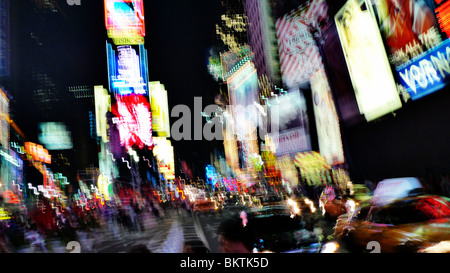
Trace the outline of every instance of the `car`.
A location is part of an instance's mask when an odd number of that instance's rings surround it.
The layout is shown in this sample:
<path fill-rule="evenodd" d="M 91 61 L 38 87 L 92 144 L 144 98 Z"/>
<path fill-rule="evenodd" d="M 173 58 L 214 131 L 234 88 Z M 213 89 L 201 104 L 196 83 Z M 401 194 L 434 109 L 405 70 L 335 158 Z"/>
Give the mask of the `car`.
<path fill-rule="evenodd" d="M 382 204 L 386 204 L 400 198 L 411 196 L 415 196 L 420 195 L 424 193 L 421 182 L 418 178 L 414 177 L 401 177 L 399 178 L 393 178 L 385 179 L 379 182 L 373 193 L 373 199 L 375 203 Z"/>
<path fill-rule="evenodd" d="M 201 200 L 203 201 L 198 201 L 194 203 L 193 210 L 193 212 L 197 214 L 204 213 L 213 213 L 217 211 L 218 211 L 218 207 L 216 205 L 214 201 L 210 200 Z"/>
<path fill-rule="evenodd" d="M 445 242 L 450 241 L 450 198 L 436 195 L 421 195 L 397 199 L 385 204 L 381 204 L 377 202 L 366 202 L 358 206 L 352 214 L 342 215 L 337 218 L 334 235 L 336 241 L 345 249 L 351 252 L 367 252 L 372 249 L 373 244 L 378 247 L 379 252 L 386 252 L 390 253 L 399 252 L 420 252 L 440 244 L 446 246 Z M 450 249 L 440 248 L 442 252 L 450 252 Z"/>
<path fill-rule="evenodd" d="M 292 217 L 289 207 L 285 205 L 273 205 L 266 206 L 261 209 L 252 208 L 245 213 L 240 215 L 241 219 L 245 218 L 247 227 L 254 243 L 254 252 L 294 253 L 301 252 L 312 252 L 317 251 L 318 236 L 312 231 L 306 229 L 304 221 L 301 217 Z"/>

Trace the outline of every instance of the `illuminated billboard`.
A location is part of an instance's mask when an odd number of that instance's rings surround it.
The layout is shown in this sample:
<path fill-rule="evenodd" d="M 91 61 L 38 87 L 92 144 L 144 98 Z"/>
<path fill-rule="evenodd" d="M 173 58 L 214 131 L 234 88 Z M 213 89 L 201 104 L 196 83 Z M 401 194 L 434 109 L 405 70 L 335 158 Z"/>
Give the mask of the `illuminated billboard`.
<path fill-rule="evenodd" d="M 153 131 L 157 132 L 158 136 L 163 137 L 170 137 L 170 128 L 169 113 L 167 92 L 164 87 L 164 85 L 157 81 L 155 82 L 150 82 L 149 84 L 150 102 L 151 106 L 152 118 Z"/>
<path fill-rule="evenodd" d="M 313 104 L 319 145 L 320 153 L 326 160 L 328 164 L 332 165 L 337 164 L 344 164 L 344 156 L 340 130 L 338 117 L 326 74 L 324 70 L 320 69 L 311 76 L 310 80 L 313 100 Z"/>
<path fill-rule="evenodd" d="M 115 117 L 111 120 L 116 124 L 119 132 L 120 140 L 120 144 L 126 148 L 137 148 L 142 149 L 146 147 L 150 149 L 153 145 L 150 105 L 147 97 L 133 94 L 126 96 L 117 96 L 115 101 L 112 105 L 111 111 Z"/>
<path fill-rule="evenodd" d="M 280 65 L 283 83 L 283 84 L 289 88 L 295 88 L 308 82 L 311 74 L 321 67 L 321 58 L 319 50 L 311 33 L 309 25 L 305 22 L 301 12 L 294 10 L 294 11 L 283 16 L 276 21 L 276 27 L 280 60 Z"/>
<path fill-rule="evenodd" d="M 144 44 L 145 28 L 144 15 L 143 0 L 104 0 L 105 16 L 105 24 L 107 31 L 108 37 L 113 39 L 114 44 L 118 45 Z"/>
<path fill-rule="evenodd" d="M 174 159 L 173 146 L 171 145 L 171 141 L 164 137 L 154 137 L 154 146 L 153 153 L 157 160 L 158 164 L 159 172 L 162 173 L 166 180 L 175 179 L 174 163 Z"/>
<path fill-rule="evenodd" d="M 338 12 L 335 16 L 336 25 L 347 65 L 360 112 L 368 122 L 385 115 L 399 109 L 402 105 L 397 90 L 396 85 L 386 54 L 382 39 L 376 24 L 375 19 L 363 0 L 349 0 Z"/>
<path fill-rule="evenodd" d="M 148 95 L 148 73 L 147 52 L 143 45 L 135 46 L 128 45 L 118 46 L 114 50 L 111 44 L 107 43 L 107 49 L 108 69 L 110 90 L 115 94 L 122 95 L 138 94 L 139 95 Z"/>
<path fill-rule="evenodd" d="M 268 114 L 271 115 L 275 105 L 278 110 L 279 119 L 272 120 L 272 128 L 278 128 L 278 132 L 270 134 L 271 142 L 274 148 L 276 156 L 311 150 L 311 144 L 309 132 L 309 128 L 306 101 L 302 92 L 297 89 L 291 89 L 288 93 L 269 100 Z"/>
<path fill-rule="evenodd" d="M 97 136 L 101 138 L 104 143 L 108 142 L 107 126 L 108 127 L 106 115 L 109 110 L 110 112 L 111 106 L 111 98 L 109 95 L 107 90 L 101 86 L 94 86 L 95 111 L 96 121 L 96 132 Z"/>
<path fill-rule="evenodd" d="M 40 122 L 39 125 L 39 129 L 38 138 L 39 142 L 45 145 L 46 149 L 51 150 L 63 150 L 72 149 L 73 147 L 71 132 L 67 128 L 65 124 L 61 122 Z"/>
<path fill-rule="evenodd" d="M 228 89 L 230 101 L 230 104 L 234 107 L 232 112 L 235 124 L 235 128 L 239 136 L 243 137 L 255 129 L 258 121 L 257 112 L 241 111 L 246 107 L 253 104 L 258 101 L 258 79 L 256 69 L 251 61 L 247 61 L 241 68 L 230 77 L 228 79 Z"/>
<path fill-rule="evenodd" d="M 249 46 L 245 45 L 234 50 L 228 51 L 229 52 L 220 53 L 220 58 L 222 75 L 222 79 L 226 82 L 229 77 L 233 75 L 233 73 L 249 60 L 253 60 L 254 54 Z"/>
<path fill-rule="evenodd" d="M 411 99 L 415 100 L 443 88 L 449 81 L 450 70 L 448 53 L 450 53 L 449 42 L 447 38 L 450 31 L 448 17 L 450 14 L 450 6 L 448 1 L 407 1 L 379 0 L 376 4 L 371 6 L 378 21 L 378 26 L 387 46 L 387 51 L 390 63 L 394 66 L 397 72 L 398 80 Z"/>
<path fill-rule="evenodd" d="M 47 163 L 47 164 L 51 164 L 51 155 L 49 154 L 47 149 L 43 148 L 43 146 L 41 145 L 30 142 L 25 142 L 25 150 L 28 155 L 35 161 Z"/>

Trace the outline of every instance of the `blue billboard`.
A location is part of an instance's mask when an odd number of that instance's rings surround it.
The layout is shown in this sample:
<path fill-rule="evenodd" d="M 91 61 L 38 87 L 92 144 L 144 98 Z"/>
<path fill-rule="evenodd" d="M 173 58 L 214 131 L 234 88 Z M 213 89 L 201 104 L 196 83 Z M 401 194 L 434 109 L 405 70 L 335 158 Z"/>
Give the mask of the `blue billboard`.
<path fill-rule="evenodd" d="M 127 45 L 117 46 L 115 50 L 111 44 L 107 43 L 108 75 L 110 89 L 114 94 L 123 95 L 128 95 L 132 94 L 141 95 L 148 95 L 148 72 L 147 53 L 143 44 L 136 46 Z"/>
<path fill-rule="evenodd" d="M 450 40 L 446 39 L 443 43 L 425 52 L 408 62 L 396 68 L 398 74 L 402 85 L 403 85 L 413 101 L 434 92 L 444 87 L 450 80 Z"/>

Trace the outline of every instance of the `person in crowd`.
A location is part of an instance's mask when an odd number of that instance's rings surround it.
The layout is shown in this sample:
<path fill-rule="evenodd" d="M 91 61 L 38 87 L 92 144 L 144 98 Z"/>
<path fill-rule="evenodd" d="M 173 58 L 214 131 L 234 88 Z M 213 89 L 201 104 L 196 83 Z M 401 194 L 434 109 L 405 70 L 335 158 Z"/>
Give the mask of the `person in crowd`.
<path fill-rule="evenodd" d="M 251 228 L 242 217 L 234 217 L 225 219 L 220 225 L 218 229 L 219 241 L 219 252 L 224 253 L 251 253 L 254 245 Z"/>

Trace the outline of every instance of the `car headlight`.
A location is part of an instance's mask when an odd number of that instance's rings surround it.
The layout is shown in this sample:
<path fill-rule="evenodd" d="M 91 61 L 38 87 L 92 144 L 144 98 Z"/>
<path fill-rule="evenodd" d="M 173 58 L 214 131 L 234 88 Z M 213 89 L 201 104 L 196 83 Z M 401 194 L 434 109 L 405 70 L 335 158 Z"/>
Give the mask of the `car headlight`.
<path fill-rule="evenodd" d="M 417 251 L 420 253 L 450 253 L 450 241 L 446 240 L 448 241 L 442 241 L 436 244 L 422 248 Z"/>
<path fill-rule="evenodd" d="M 323 253 L 337 253 L 339 249 L 340 246 L 339 245 L 337 242 L 329 242 L 325 244 L 324 244 L 320 252 Z"/>

